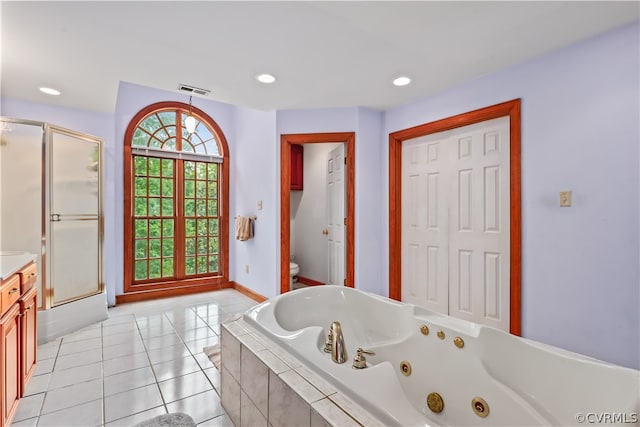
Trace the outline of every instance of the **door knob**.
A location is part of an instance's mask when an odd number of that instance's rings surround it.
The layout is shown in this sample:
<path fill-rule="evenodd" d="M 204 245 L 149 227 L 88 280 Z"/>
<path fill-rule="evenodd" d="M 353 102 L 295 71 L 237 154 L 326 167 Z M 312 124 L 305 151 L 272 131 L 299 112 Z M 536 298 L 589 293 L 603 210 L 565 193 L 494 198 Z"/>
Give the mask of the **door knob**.
<path fill-rule="evenodd" d="M 323 229 L 322 232 L 323 235 L 327 235 L 329 234 L 329 230 L 327 229 Z"/>

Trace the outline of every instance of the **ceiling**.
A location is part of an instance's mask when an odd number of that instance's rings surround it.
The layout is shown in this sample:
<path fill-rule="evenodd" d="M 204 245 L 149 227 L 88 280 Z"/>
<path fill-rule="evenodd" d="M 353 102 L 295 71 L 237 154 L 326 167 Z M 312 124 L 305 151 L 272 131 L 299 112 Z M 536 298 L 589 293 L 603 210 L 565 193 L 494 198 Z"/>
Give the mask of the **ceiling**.
<path fill-rule="evenodd" d="M 41 2 L 1 1 L 1 91 L 4 96 L 100 112 L 114 112 L 119 81 L 123 81 L 176 92 L 180 82 L 210 90 L 209 99 L 264 110 L 361 106 L 383 110 L 417 99 L 639 19 L 639 1 L 497 2 L 358 1 L 352 2 L 188 1 L 136 2 L 50 1 Z M 256 82 L 255 75 L 269 72 L 278 78 L 271 86 Z M 401 75 L 412 77 L 412 83 L 404 87 L 393 87 L 391 80 Z M 62 95 L 53 97 L 38 92 L 41 85 L 60 89 Z"/>

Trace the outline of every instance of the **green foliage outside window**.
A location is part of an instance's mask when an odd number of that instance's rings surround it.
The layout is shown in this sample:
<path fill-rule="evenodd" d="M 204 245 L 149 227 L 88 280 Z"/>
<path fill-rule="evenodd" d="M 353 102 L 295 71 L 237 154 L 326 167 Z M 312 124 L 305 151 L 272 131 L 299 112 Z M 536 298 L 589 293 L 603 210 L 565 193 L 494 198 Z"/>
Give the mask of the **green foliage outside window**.
<path fill-rule="evenodd" d="M 149 155 L 133 155 L 132 171 L 133 175 L 132 207 L 133 211 L 133 245 L 134 280 L 143 281 L 152 279 L 177 278 L 193 275 L 217 273 L 219 269 L 219 222 L 218 183 L 219 164 L 209 162 L 155 157 L 149 151 Z M 150 114 L 138 126 L 133 135 L 132 146 L 205 154 L 219 154 L 219 147 L 213 133 L 202 122 L 198 122 L 196 133 L 188 135 L 182 123 L 179 139 L 176 111 L 163 111 Z M 176 254 L 176 238 L 183 238 L 184 253 Z M 175 271 L 176 257 L 183 257 L 184 272 Z M 183 200 L 176 200 L 176 194 L 183 193 Z M 176 176 L 176 170 L 182 170 L 181 176 Z"/>

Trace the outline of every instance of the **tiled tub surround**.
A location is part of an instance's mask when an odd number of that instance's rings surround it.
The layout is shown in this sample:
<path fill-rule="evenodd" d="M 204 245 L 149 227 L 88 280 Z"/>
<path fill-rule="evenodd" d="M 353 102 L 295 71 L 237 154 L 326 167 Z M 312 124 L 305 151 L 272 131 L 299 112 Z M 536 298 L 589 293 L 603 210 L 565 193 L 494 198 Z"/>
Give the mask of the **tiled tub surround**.
<path fill-rule="evenodd" d="M 240 317 L 234 321 L 221 325 L 221 398 L 223 406 L 236 427 L 280 426 L 313 427 L 338 426 L 342 427 L 357 426 L 381 426 L 385 425 L 325 381 L 279 345 L 272 341 Z"/>
<path fill-rule="evenodd" d="M 362 407 L 356 414 L 346 410 L 355 420 L 364 425 L 379 423 L 387 426 L 444 425 L 490 426 L 501 425 L 576 425 L 576 415 L 583 413 L 622 414 L 632 421 L 640 411 L 640 372 L 605 363 L 489 328 L 349 288 L 326 286 L 296 290 L 274 298 L 251 309 L 222 335 L 223 373 L 223 404 L 239 406 L 234 397 L 225 398 L 225 374 L 227 390 L 240 394 L 239 404 L 240 422 L 246 406 L 250 418 L 253 406 L 274 425 L 299 425 L 296 401 L 308 413 L 321 415 L 317 401 L 332 402 L 345 409 L 339 401 L 347 397 Z M 351 359 L 343 364 L 334 363 L 322 349 L 329 325 L 335 320 L 340 320 L 349 359 L 353 358 L 356 348 L 361 347 L 377 353 L 367 357 L 367 369 L 352 369 Z M 439 413 L 432 412 L 427 404 L 427 395 L 436 392 L 444 402 L 444 409 Z M 278 397 L 281 382 L 296 391 L 299 397 Z M 261 362 L 262 375 L 257 375 L 251 354 Z M 277 403 L 284 401 L 288 415 L 281 421 L 282 411 Z M 340 425 L 345 423 L 324 417 L 329 424 Z M 276 344 L 263 352 L 271 339 Z M 285 365 L 272 360 L 276 355 Z M 253 378 L 261 378 L 259 385 Z M 486 401 L 477 403 L 476 397 Z"/>

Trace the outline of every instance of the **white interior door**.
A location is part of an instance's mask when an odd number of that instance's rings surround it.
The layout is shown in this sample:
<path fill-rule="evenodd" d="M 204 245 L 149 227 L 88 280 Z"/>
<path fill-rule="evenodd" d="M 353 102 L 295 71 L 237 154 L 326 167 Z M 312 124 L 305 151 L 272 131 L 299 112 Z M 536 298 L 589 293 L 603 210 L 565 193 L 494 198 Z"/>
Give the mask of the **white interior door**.
<path fill-rule="evenodd" d="M 402 300 L 407 302 L 425 307 L 441 313 L 448 313 L 448 253 L 449 239 L 447 214 L 449 191 L 447 140 L 442 134 L 434 134 L 404 142 L 402 154 L 402 275 Z"/>
<path fill-rule="evenodd" d="M 328 233 L 328 284 L 344 286 L 345 278 L 345 204 L 344 165 L 345 161 L 344 150 L 344 144 L 341 144 L 329 152 L 327 160 L 327 203 Z"/>
<path fill-rule="evenodd" d="M 509 117 L 504 117 L 408 141 L 403 144 L 402 217 L 402 299 L 450 315 L 509 331 L 510 262 Z"/>

